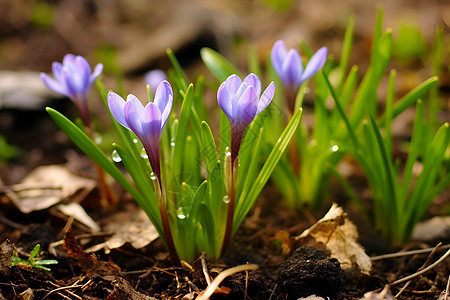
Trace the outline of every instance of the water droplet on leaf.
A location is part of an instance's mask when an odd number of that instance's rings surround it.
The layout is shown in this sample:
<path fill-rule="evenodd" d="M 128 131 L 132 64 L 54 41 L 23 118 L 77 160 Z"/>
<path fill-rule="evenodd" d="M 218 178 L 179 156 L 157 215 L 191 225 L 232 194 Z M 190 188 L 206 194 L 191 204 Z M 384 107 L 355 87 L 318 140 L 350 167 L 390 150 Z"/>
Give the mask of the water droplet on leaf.
<path fill-rule="evenodd" d="M 118 162 L 117 163 L 122 161 L 122 160 L 117 151 L 115 150 L 113 150 L 111 157 L 114 162 Z"/>

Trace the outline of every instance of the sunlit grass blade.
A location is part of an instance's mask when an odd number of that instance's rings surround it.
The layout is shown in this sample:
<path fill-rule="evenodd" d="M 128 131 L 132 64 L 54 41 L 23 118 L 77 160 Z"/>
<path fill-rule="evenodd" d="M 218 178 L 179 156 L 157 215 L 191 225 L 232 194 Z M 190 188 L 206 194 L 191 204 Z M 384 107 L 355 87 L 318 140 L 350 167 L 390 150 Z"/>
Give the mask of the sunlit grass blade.
<path fill-rule="evenodd" d="M 404 96 L 394 104 L 392 111 L 392 118 L 396 117 L 405 110 L 412 105 L 419 99 L 425 95 L 432 87 L 436 85 L 438 81 L 438 77 L 433 76 L 420 84 Z M 383 125 L 385 116 L 383 114 L 378 122 L 381 125 Z"/>
<path fill-rule="evenodd" d="M 230 75 L 235 74 L 242 78 L 242 76 L 237 68 L 228 60 L 219 53 L 209 48 L 205 47 L 200 50 L 201 57 L 203 61 L 207 67 L 216 78 L 221 82 L 225 81 Z"/>
<path fill-rule="evenodd" d="M 423 148 L 424 136 L 426 128 L 424 121 L 424 107 L 422 101 L 418 101 L 416 108 L 416 113 L 413 126 L 413 130 L 411 136 L 411 140 L 408 151 L 408 155 L 404 169 L 403 176 L 402 184 L 400 190 L 400 199 L 407 199 L 409 191 L 411 187 L 410 184 L 412 176 L 414 164 L 415 164 L 421 152 L 421 148 Z"/>
<path fill-rule="evenodd" d="M 193 98 L 193 86 L 191 83 L 188 88 L 181 107 L 179 120 L 177 128 L 176 135 L 174 141 L 176 146 L 174 150 L 173 163 L 172 171 L 175 176 L 179 176 L 182 171 L 182 164 L 184 159 L 184 155 L 186 140 L 187 136 L 188 124 L 190 117 Z"/>
<path fill-rule="evenodd" d="M 213 135 L 209 126 L 206 122 L 202 122 L 201 124 L 202 130 L 202 150 L 203 157 L 205 161 L 205 166 L 208 178 L 210 178 L 213 169 L 217 161 L 216 145 L 215 144 Z"/>
<path fill-rule="evenodd" d="M 409 213 L 411 214 L 414 224 L 419 221 L 431 203 L 433 199 L 427 198 L 424 197 L 432 191 L 439 174 L 441 165 L 444 158 L 445 152 L 449 146 L 450 138 L 450 130 L 449 123 L 444 123 L 438 130 L 424 156 L 423 161 L 423 169 L 416 183 L 408 203 L 410 206 Z"/>
<path fill-rule="evenodd" d="M 354 33 L 354 28 L 355 20 L 354 16 L 350 16 L 347 25 L 343 41 L 340 59 L 340 63 L 339 67 L 340 73 L 340 79 L 336 89 L 337 93 L 340 94 L 346 80 L 346 76 L 347 70 L 349 63 L 350 56 L 353 45 Z"/>
<path fill-rule="evenodd" d="M 188 82 L 181 67 L 172 50 L 173 49 L 168 48 L 167 50 L 166 48 L 166 54 L 168 55 L 170 62 L 171 62 L 174 69 L 175 75 L 178 80 L 180 87 L 182 91 L 186 91 L 188 87 Z"/>
<path fill-rule="evenodd" d="M 395 91 L 394 87 L 395 79 L 397 73 L 395 70 L 391 70 L 388 82 L 387 99 L 386 97 L 385 113 L 386 119 L 385 117 L 384 132 L 385 132 L 384 139 L 384 143 L 389 160 L 392 160 L 392 135 L 391 128 L 392 114 L 393 100 Z"/>

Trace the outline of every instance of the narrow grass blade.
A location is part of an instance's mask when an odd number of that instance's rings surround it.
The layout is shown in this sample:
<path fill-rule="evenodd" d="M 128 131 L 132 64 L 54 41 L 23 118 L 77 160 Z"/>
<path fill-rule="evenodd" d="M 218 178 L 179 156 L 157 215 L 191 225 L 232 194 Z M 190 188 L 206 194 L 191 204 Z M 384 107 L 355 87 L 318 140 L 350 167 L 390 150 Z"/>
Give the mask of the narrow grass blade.
<path fill-rule="evenodd" d="M 221 82 L 225 81 L 230 75 L 235 74 L 242 78 L 242 76 L 236 67 L 229 61 L 219 53 L 209 48 L 205 47 L 200 50 L 201 57 L 203 61 L 207 67 L 216 78 Z"/>

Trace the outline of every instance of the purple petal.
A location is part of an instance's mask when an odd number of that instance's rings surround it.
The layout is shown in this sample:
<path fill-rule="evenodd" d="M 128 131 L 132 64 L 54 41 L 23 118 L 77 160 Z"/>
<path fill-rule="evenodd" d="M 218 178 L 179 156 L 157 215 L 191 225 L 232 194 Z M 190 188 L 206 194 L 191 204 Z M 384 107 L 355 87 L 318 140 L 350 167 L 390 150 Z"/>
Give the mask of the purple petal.
<path fill-rule="evenodd" d="M 61 85 L 61 83 L 55 80 L 51 77 L 48 75 L 44 73 L 41 73 L 40 76 L 44 84 L 51 90 L 55 92 L 63 95 L 67 97 L 69 97 L 68 91 Z"/>
<path fill-rule="evenodd" d="M 312 56 L 306 67 L 304 72 L 301 77 L 301 82 L 305 81 L 310 78 L 315 74 L 321 69 L 322 69 L 326 62 L 327 58 L 327 53 L 328 51 L 326 47 L 322 47 Z"/>
<path fill-rule="evenodd" d="M 258 99 L 261 93 L 261 82 L 257 75 L 256 75 L 252 73 L 248 75 L 247 76 L 244 80 L 249 86 L 253 86 L 255 88 Z"/>
<path fill-rule="evenodd" d="M 282 67 L 284 62 L 287 55 L 286 45 L 285 47 L 284 41 L 280 40 L 279 40 L 274 43 L 271 53 L 271 58 L 272 64 L 277 74 L 281 77 L 282 73 Z"/>
<path fill-rule="evenodd" d="M 281 78 L 284 84 L 298 87 L 301 83 L 300 79 L 303 72 L 303 69 L 300 56 L 297 50 L 293 49 L 290 49 L 284 62 L 282 66 L 282 71 Z"/>
<path fill-rule="evenodd" d="M 245 127 L 252 122 L 256 114 L 258 105 L 258 99 L 255 88 L 253 86 L 249 86 L 244 92 L 237 103 L 236 110 L 235 122 L 242 123 L 237 125 Z"/>
<path fill-rule="evenodd" d="M 91 85 L 91 68 L 89 64 L 85 58 L 81 56 L 76 56 L 75 61 L 75 67 L 76 69 L 74 73 L 72 79 L 73 77 L 74 82 L 77 86 L 79 92 L 87 95 L 89 89 Z"/>
<path fill-rule="evenodd" d="M 95 81 L 101 74 L 103 71 L 103 64 L 100 63 L 96 65 L 93 72 L 90 76 L 90 85 L 92 85 Z"/>
<path fill-rule="evenodd" d="M 229 119 L 232 118 L 232 107 L 230 95 L 228 91 L 226 86 L 226 82 L 223 82 L 220 86 L 217 92 L 217 95 L 218 103 L 220 107 L 225 114 Z"/>
<path fill-rule="evenodd" d="M 72 54 L 66 54 L 63 59 L 63 65 L 64 65 L 70 64 L 71 65 L 75 64 L 75 60 L 76 56 Z"/>
<path fill-rule="evenodd" d="M 125 100 L 119 95 L 113 92 L 109 92 L 107 100 L 108 100 L 108 105 L 112 115 L 113 115 L 114 119 L 118 122 L 123 126 L 131 130 L 128 125 L 125 119 L 124 112 Z"/>
<path fill-rule="evenodd" d="M 143 131 L 141 121 L 142 123 L 144 112 L 144 108 L 142 104 L 136 96 L 129 94 L 126 102 L 124 106 L 124 114 L 126 122 L 131 130 L 142 140 L 143 135 Z"/>
<path fill-rule="evenodd" d="M 162 130 L 161 126 L 162 116 L 160 111 L 158 107 L 153 103 L 148 103 L 144 109 L 142 121 L 142 129 L 145 139 L 155 142 L 155 141 L 159 142 L 159 138 Z"/>
<path fill-rule="evenodd" d="M 235 94 L 238 90 L 242 83 L 242 81 L 240 77 L 235 74 L 231 75 L 226 79 L 225 84 L 230 95 L 231 95 Z"/>
<path fill-rule="evenodd" d="M 61 73 L 63 66 L 61 63 L 57 62 L 53 62 L 52 65 L 52 69 L 53 75 L 56 81 L 60 81 L 61 76 Z"/>
<path fill-rule="evenodd" d="M 260 100 L 258 101 L 258 105 L 257 109 L 256 114 L 258 114 L 264 110 L 270 103 L 272 100 L 274 96 L 275 90 L 275 83 L 273 82 L 271 82 L 267 88 L 265 90 L 262 95 Z"/>
<path fill-rule="evenodd" d="M 167 120 L 171 110 L 173 103 L 173 91 L 169 82 L 165 80 L 158 85 L 158 86 L 156 91 L 154 103 L 158 108 L 160 111 L 162 121 L 161 124 L 161 129 L 163 128 Z"/>
<path fill-rule="evenodd" d="M 146 73 L 144 79 L 145 81 L 150 87 L 151 92 L 154 93 L 161 82 L 167 79 L 166 73 L 164 71 L 157 69 L 155 70 L 153 70 Z"/>

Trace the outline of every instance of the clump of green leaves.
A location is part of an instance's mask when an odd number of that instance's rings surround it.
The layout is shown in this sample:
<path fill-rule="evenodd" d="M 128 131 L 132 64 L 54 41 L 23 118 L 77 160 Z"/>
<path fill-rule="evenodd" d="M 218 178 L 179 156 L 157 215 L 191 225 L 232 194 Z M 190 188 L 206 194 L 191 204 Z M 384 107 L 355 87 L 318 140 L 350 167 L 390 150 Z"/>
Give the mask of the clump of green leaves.
<path fill-rule="evenodd" d="M 161 183 L 154 172 L 141 142 L 135 134 L 121 125 L 111 117 L 121 141 L 113 145 L 114 149 L 113 161 L 99 149 L 97 145 L 79 127 L 57 111 L 47 107 L 48 113 L 70 138 L 89 156 L 124 187 L 136 200 L 146 213 L 165 243 L 175 264 L 179 264 L 181 260 L 192 261 L 204 250 L 210 257 L 219 258 L 227 248 L 226 236 L 233 236 L 255 202 L 294 134 L 300 122 L 302 110 L 298 109 L 281 133 L 277 136 L 277 142 L 268 147 L 263 141 L 265 129 L 263 119 L 268 116 L 263 112 L 257 115 L 247 128 L 241 144 L 232 179 L 229 171 L 230 125 L 224 113 L 220 113 L 220 134 L 215 138 L 209 125 L 203 98 L 203 80 L 200 76 L 195 85 L 189 84 L 178 62 L 170 49 L 167 54 L 173 65 L 173 69 L 169 74 L 169 79 L 174 87 L 174 105 L 180 105 L 179 115 L 171 112 L 161 133 L 160 144 L 160 173 Z M 232 220 L 226 216 L 230 201 L 227 192 L 227 185 L 230 180 L 234 180 L 234 216 Z M 134 181 L 134 185 L 117 167 L 116 162 L 122 162 Z M 109 113 L 106 92 L 98 80 L 98 87 Z M 218 71 L 224 74 L 231 70 L 222 65 Z M 221 58 L 213 57 L 214 64 L 221 64 Z M 267 155 L 264 163 L 260 164 L 263 153 Z M 154 96 L 148 90 L 149 100 Z"/>
<path fill-rule="evenodd" d="M 45 259 L 39 259 L 37 258 L 40 252 L 40 244 L 36 244 L 32 251 L 31 252 L 29 258 L 26 260 L 22 259 L 17 256 L 13 255 L 11 258 L 12 260 L 12 266 L 17 266 L 25 268 L 32 268 L 41 269 L 47 271 L 51 271 L 51 269 L 45 266 L 59 263 L 55 260 Z"/>

